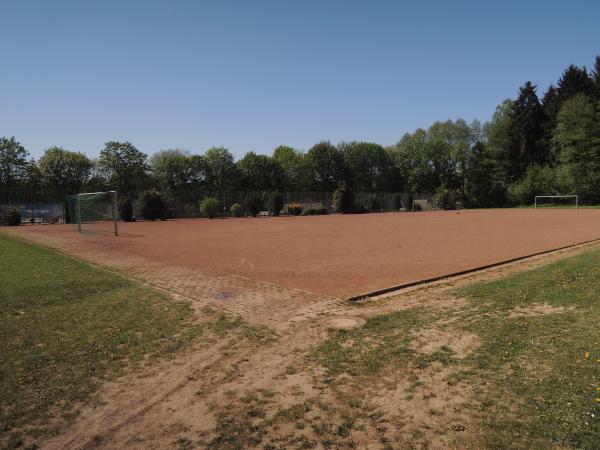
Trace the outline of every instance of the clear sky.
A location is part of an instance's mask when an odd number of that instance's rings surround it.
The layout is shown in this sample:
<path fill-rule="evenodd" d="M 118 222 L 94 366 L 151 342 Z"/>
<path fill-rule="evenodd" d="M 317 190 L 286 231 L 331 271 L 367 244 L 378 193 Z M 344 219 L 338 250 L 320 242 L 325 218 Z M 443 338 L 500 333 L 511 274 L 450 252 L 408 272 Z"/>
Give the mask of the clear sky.
<path fill-rule="evenodd" d="M 305 150 L 320 140 L 368 140 L 387 145 L 395 143 L 405 132 L 430 125 L 433 121 L 458 118 L 487 120 L 501 100 L 515 96 L 519 85 L 530 79 L 543 91 L 571 63 L 590 67 L 600 50 L 600 2 L 596 1 L 351 1 L 274 0 L 230 1 L 121 1 L 0 0 L 0 136 L 15 136 L 36 158 L 49 146 L 57 145 L 95 157 L 107 140 L 129 140 L 148 155 L 162 148 L 184 148 L 199 154 L 212 146 L 226 146 L 238 157 L 251 150 L 268 154 L 281 143 Z"/>

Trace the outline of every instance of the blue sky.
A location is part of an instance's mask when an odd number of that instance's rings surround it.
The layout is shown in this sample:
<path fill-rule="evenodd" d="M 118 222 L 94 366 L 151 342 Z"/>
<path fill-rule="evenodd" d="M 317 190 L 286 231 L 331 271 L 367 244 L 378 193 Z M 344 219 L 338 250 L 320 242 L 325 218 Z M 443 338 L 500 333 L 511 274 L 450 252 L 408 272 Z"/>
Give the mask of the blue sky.
<path fill-rule="evenodd" d="M 433 121 L 458 118 L 487 120 L 503 98 L 514 97 L 519 86 L 529 79 L 539 86 L 540 94 L 571 63 L 590 67 L 600 50 L 600 3 L 596 1 L 461 2 L 341 1 L 94 1 L 19 1 L 0 1 L 0 136 L 14 136 L 37 158 L 47 146 L 58 145 L 96 157 L 107 140 L 129 140 L 149 155 L 162 148 L 185 148 L 198 154 L 213 146 L 227 146 L 238 158 L 249 150 L 268 154 L 280 143 L 306 150 L 319 141 L 366 140 L 388 145 L 397 142 L 405 132 L 430 125 Z"/>

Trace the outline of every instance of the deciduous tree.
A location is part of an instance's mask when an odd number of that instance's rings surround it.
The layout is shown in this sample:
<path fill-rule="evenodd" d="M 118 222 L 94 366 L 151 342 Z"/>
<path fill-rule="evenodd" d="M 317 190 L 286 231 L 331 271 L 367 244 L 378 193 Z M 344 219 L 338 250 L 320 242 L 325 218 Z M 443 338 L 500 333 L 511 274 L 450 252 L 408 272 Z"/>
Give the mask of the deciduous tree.
<path fill-rule="evenodd" d="M 128 142 L 109 141 L 105 144 L 105 148 L 100 153 L 99 163 L 101 167 L 108 175 L 110 184 L 116 188 L 121 195 L 130 195 L 136 192 L 140 192 L 143 188 L 147 178 L 147 170 L 149 169 L 147 159 L 147 155 L 138 150 L 134 145 Z"/>

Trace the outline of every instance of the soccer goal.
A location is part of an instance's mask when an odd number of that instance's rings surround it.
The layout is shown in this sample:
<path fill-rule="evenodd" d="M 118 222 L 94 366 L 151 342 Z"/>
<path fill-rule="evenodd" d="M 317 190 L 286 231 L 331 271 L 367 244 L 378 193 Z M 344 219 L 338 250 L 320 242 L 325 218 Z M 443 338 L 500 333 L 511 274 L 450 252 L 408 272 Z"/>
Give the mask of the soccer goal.
<path fill-rule="evenodd" d="M 536 196 L 535 201 L 534 208 L 573 208 L 578 209 L 578 195 L 547 195 L 545 196 Z"/>
<path fill-rule="evenodd" d="M 101 232 L 113 234 L 118 237 L 118 222 L 117 191 L 108 191 L 106 192 L 83 193 L 67 196 L 67 200 L 70 220 L 75 230 L 81 232 Z"/>

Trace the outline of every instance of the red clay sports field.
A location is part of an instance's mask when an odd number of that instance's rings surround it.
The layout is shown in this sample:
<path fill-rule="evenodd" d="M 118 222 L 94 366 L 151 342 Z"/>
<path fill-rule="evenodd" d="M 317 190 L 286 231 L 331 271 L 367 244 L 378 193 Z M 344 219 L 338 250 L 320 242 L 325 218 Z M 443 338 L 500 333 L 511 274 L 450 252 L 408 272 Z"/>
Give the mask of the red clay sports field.
<path fill-rule="evenodd" d="M 74 232 L 70 225 L 22 226 L 15 232 L 43 243 L 45 239 L 63 243 L 68 252 L 76 255 L 79 247 L 84 246 L 88 255 L 90 250 L 106 251 L 109 247 L 112 254 L 139 257 L 153 264 L 190 267 L 217 273 L 226 273 L 332 296 L 348 297 L 472 269 L 593 240 L 600 239 L 600 210 L 585 209 L 573 210 L 496 209 L 492 210 L 434 211 L 430 212 L 259 218 L 195 219 L 154 222 L 120 223 L 120 237 L 103 234 L 81 234 Z"/>

